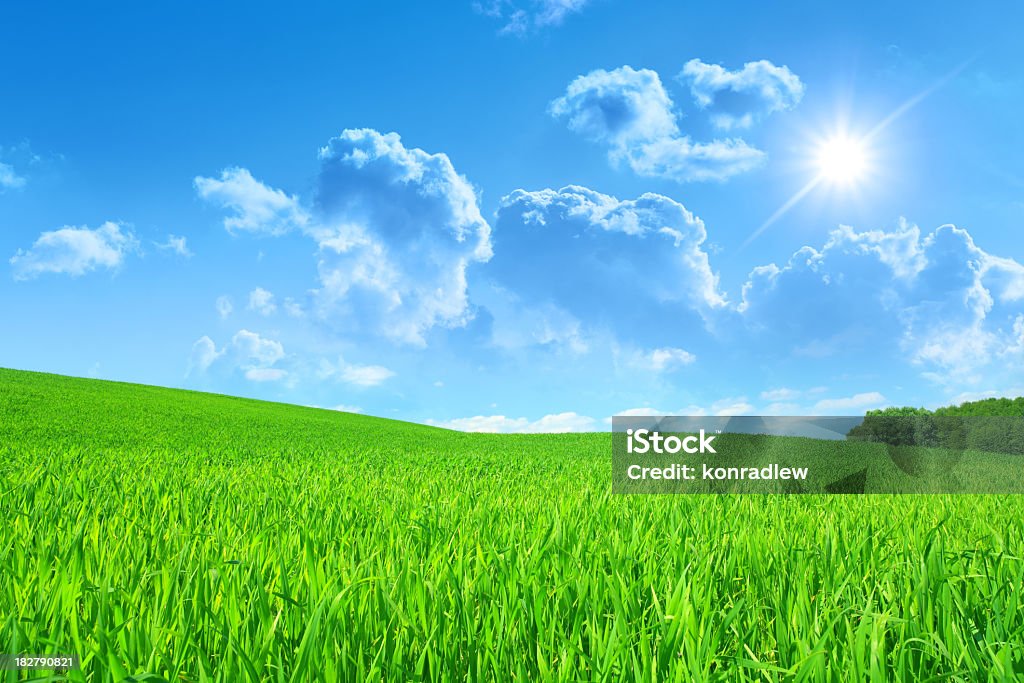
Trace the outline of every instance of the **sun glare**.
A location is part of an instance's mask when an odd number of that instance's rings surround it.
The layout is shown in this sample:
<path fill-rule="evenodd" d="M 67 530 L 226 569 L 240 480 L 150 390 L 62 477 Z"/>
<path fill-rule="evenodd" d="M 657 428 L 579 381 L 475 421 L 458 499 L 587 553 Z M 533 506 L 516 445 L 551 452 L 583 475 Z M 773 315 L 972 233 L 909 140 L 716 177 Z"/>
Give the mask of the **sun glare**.
<path fill-rule="evenodd" d="M 861 141 L 845 137 L 837 137 L 824 141 L 818 149 L 817 163 L 822 178 L 833 183 L 852 184 L 861 179 L 867 169 L 866 151 Z"/>

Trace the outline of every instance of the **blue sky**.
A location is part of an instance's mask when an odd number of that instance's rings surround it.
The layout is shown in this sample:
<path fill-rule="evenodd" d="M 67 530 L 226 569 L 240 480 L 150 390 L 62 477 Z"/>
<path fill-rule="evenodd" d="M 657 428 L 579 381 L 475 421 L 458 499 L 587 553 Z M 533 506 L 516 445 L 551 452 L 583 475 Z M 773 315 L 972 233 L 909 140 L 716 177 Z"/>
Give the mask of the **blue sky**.
<path fill-rule="evenodd" d="M 1024 48 L 1017 34 L 1024 10 L 1014 2 L 973 9 L 961 3 L 753 6 L 611 0 L 469 0 L 449 3 L 201 3 L 7 4 L 0 10 L 0 92 L 0 366 L 221 392 L 473 429 L 536 431 L 607 428 L 606 418 L 620 412 L 844 414 L 889 404 L 929 405 L 1024 392 L 1024 125 Z"/>

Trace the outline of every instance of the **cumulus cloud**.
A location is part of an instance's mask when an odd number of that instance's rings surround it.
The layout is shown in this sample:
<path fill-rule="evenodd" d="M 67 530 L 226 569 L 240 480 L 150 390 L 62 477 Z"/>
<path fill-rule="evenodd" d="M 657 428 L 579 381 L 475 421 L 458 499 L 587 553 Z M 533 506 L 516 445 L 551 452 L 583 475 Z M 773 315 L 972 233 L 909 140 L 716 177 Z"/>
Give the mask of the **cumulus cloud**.
<path fill-rule="evenodd" d="M 727 304 L 703 246 L 707 236 L 703 222 L 675 200 L 656 194 L 645 194 L 634 200 L 622 200 L 577 185 L 555 190 L 515 191 L 501 199 L 495 230 L 496 255 L 485 271 L 486 280 L 514 295 L 514 309 L 521 312 L 510 319 L 522 334 L 586 346 L 587 329 L 606 328 L 614 317 L 616 327 L 627 341 L 630 331 L 652 330 L 651 320 L 666 318 L 664 339 L 635 339 L 647 346 L 668 346 L 669 332 L 690 316 L 698 316 Z M 495 331 L 514 336 L 502 320 L 507 314 L 496 297 L 488 297 L 481 286 L 479 299 L 495 318 Z"/>
<path fill-rule="evenodd" d="M 766 156 L 764 152 L 749 145 L 740 138 L 718 139 L 708 142 L 694 142 L 687 136 L 646 141 L 622 150 L 623 155 L 635 173 L 649 177 L 662 177 L 680 182 L 699 181 L 723 181 L 733 176 L 756 169 L 764 163 Z"/>
<path fill-rule="evenodd" d="M 781 267 L 773 263 L 753 269 L 737 310 L 763 347 L 791 344 L 792 352 L 815 358 L 861 355 L 881 364 L 894 350 L 904 363 L 908 360 L 939 383 L 973 383 L 1015 344 L 1012 322 L 1024 299 L 1024 266 L 1013 260 L 992 255 L 979 248 L 967 231 L 947 224 L 924 236 L 918 227 L 902 221 L 895 230 L 858 232 L 845 225 L 833 231 L 822 248 L 802 247 Z"/>
<path fill-rule="evenodd" d="M 532 421 L 525 417 L 513 418 L 499 415 L 458 418 L 446 421 L 436 421 L 428 420 L 426 424 L 455 430 L 469 432 L 508 433 L 560 433 L 592 431 L 596 423 L 594 419 L 574 412 L 564 412 L 556 414 L 550 414 Z"/>
<path fill-rule="evenodd" d="M 568 15 L 581 12 L 590 0 L 488 0 L 474 3 L 475 9 L 482 14 L 501 20 L 504 24 L 499 33 L 523 36 L 535 30 L 561 25 Z"/>
<path fill-rule="evenodd" d="M 118 269 L 127 255 L 138 249 L 138 241 L 125 225 L 113 222 L 107 222 L 97 228 L 66 226 L 58 230 L 43 232 L 28 250 L 20 250 L 9 260 L 16 280 L 28 280 L 47 273 L 66 274 L 75 277 L 100 269 Z"/>
<path fill-rule="evenodd" d="M 457 173 L 447 155 L 405 147 L 397 134 L 366 129 L 345 131 L 322 148 L 317 203 L 323 222 L 310 232 L 318 242 L 320 287 L 316 293 L 321 313 L 356 314 L 355 319 L 369 321 L 380 332 L 400 341 L 423 345 L 425 332 L 433 326 L 457 327 L 465 324 L 469 317 L 466 272 L 470 264 L 484 262 L 491 258 L 490 226 L 481 215 L 473 185 Z"/>
<path fill-rule="evenodd" d="M 321 361 L 318 373 L 320 379 L 332 378 L 357 387 L 365 388 L 378 386 L 397 374 L 389 368 L 379 365 L 362 365 L 347 363 L 343 358 L 339 358 L 337 365 L 327 360 Z"/>
<path fill-rule="evenodd" d="M 257 333 L 242 329 L 232 337 L 232 348 L 239 353 L 242 362 L 252 367 L 268 367 L 280 360 L 286 355 L 282 344 L 274 340 L 265 338 Z"/>
<path fill-rule="evenodd" d="M 877 230 L 857 232 L 851 227 L 842 225 L 832 232 L 824 248 L 826 250 L 840 248 L 850 254 L 875 256 L 882 263 L 890 268 L 894 277 L 905 279 L 913 278 L 928 265 L 923 249 L 928 245 L 922 242 L 919 228 L 901 219 L 898 229 L 892 232 Z"/>
<path fill-rule="evenodd" d="M 222 364 L 228 370 L 240 370 L 248 380 L 260 382 L 281 380 L 288 375 L 286 370 L 274 366 L 285 357 L 285 350 L 280 342 L 262 336 L 258 333 L 243 329 L 237 332 L 225 347 L 218 349 L 214 341 L 208 336 L 203 336 L 194 343 L 191 353 L 187 375 L 195 371 L 201 374 L 207 372 L 214 364 Z"/>
<path fill-rule="evenodd" d="M 17 189 L 23 187 L 26 181 L 24 177 L 17 174 L 12 166 L 6 163 L 0 162 L 0 191 L 8 189 Z"/>
<path fill-rule="evenodd" d="M 624 66 L 610 71 L 599 69 L 578 77 L 570 83 L 565 94 L 552 102 L 550 108 L 552 115 L 566 119 L 568 127 L 573 131 L 592 141 L 608 143 L 617 149 L 639 142 L 675 136 L 679 133 L 672 101 L 665 90 L 658 74 L 652 70 Z"/>
<path fill-rule="evenodd" d="M 724 179 L 758 167 L 765 159 L 764 153 L 738 138 L 718 139 L 707 142 L 695 142 L 679 130 L 672 101 L 655 71 L 624 66 L 610 71 L 599 69 L 578 77 L 569 85 L 565 94 L 551 103 L 550 111 L 553 116 L 565 119 L 570 129 L 588 139 L 607 145 L 610 162 L 616 165 L 625 163 L 637 174 L 650 177 L 663 177 L 681 182 Z"/>
<path fill-rule="evenodd" d="M 200 197 L 231 212 L 223 221 L 224 227 L 230 232 L 246 232 L 278 235 L 305 227 L 310 220 L 298 197 L 270 187 L 255 179 L 248 169 L 233 167 L 223 170 L 218 178 L 197 176 L 194 180 L 194 185 Z"/>
<path fill-rule="evenodd" d="M 185 237 L 169 234 L 165 242 L 161 243 L 154 243 L 158 249 L 169 251 L 185 258 L 190 258 L 194 254 L 187 248 L 187 241 Z"/>
<path fill-rule="evenodd" d="M 777 66 L 766 60 L 748 62 L 740 70 L 729 70 L 717 64 L 708 64 L 698 59 L 688 61 L 679 75 L 679 80 L 688 85 L 698 106 L 709 111 L 712 123 L 720 129 L 748 128 L 759 119 L 773 112 L 790 109 L 797 105 L 803 97 L 804 86 L 799 77 L 785 66 Z"/>
<path fill-rule="evenodd" d="M 203 373 L 219 358 L 223 355 L 224 351 L 217 349 L 215 344 L 210 337 L 204 335 L 193 344 L 192 350 L 186 375 L 196 371 Z"/>
<path fill-rule="evenodd" d="M 506 272 L 514 267 L 526 269 L 516 281 L 518 291 L 531 284 L 545 292 L 564 289 L 566 294 L 589 293 L 588 298 L 625 286 L 630 297 L 639 288 L 658 301 L 685 301 L 696 307 L 717 307 L 726 305 L 724 296 L 719 290 L 719 278 L 711 269 L 707 253 L 702 247 L 708 236 L 703 221 L 677 202 L 662 195 L 646 193 L 633 200 L 621 200 L 581 186 L 568 186 L 559 190 L 515 191 L 501 199 L 497 223 L 501 231 L 498 241 L 503 252 L 488 270 Z M 543 273 L 562 272 L 554 288 Z"/>
<path fill-rule="evenodd" d="M 409 344 L 424 345 L 426 332 L 435 326 L 460 327 L 471 318 L 465 273 L 471 264 L 486 262 L 491 256 L 490 227 L 480 212 L 474 187 L 456 171 L 447 155 L 406 147 L 396 133 L 383 134 L 371 129 L 346 129 L 319 151 L 320 166 L 313 208 L 306 209 L 297 197 L 258 182 L 247 169 L 225 168 L 219 179 L 198 177 L 194 182 L 199 195 L 233 212 L 223 222 L 229 230 L 280 234 L 296 228 L 316 242 L 319 285 L 313 292 L 311 308 L 322 320 L 343 324 L 348 331 L 372 332 Z M 285 307 L 290 316 L 306 314 L 296 303 Z"/>
<path fill-rule="evenodd" d="M 213 368 L 224 374 L 239 373 L 249 381 L 258 382 L 272 382 L 292 378 L 314 377 L 321 381 L 330 379 L 360 388 L 376 387 L 397 374 L 390 369 L 380 365 L 363 365 L 346 362 L 342 357 L 335 363 L 323 359 L 313 372 L 299 359 L 292 355 L 287 354 L 281 342 L 246 329 L 241 329 L 220 349 L 209 336 L 203 336 L 194 343 L 189 361 L 187 375 L 202 374 Z"/>
<path fill-rule="evenodd" d="M 267 316 L 274 314 L 277 309 L 273 293 L 261 287 L 258 287 L 249 293 L 247 309 L 259 313 L 260 315 Z"/>

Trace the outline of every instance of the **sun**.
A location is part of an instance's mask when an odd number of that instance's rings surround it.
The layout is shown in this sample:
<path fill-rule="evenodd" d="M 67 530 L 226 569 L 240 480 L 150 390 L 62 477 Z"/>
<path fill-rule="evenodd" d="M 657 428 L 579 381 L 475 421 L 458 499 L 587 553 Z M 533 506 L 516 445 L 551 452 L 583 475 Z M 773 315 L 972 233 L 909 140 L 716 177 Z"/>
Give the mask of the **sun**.
<path fill-rule="evenodd" d="M 817 153 L 817 162 L 821 179 L 837 184 L 851 185 L 862 179 L 867 169 L 868 163 L 866 150 L 863 142 L 846 136 L 838 136 L 826 140 L 820 144 Z"/>

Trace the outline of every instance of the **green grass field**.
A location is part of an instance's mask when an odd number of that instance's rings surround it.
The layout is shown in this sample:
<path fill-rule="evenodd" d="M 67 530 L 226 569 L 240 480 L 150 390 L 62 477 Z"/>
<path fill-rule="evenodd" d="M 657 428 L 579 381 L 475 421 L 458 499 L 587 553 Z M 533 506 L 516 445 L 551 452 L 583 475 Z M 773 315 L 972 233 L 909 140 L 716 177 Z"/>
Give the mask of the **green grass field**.
<path fill-rule="evenodd" d="M 84 664 L 69 680 L 257 681 L 554 680 L 649 681 L 1024 681 L 1024 499 L 1012 496 L 613 496 L 610 435 L 471 435 L 357 415 L 173 390 L 0 369 L 0 653 L 79 654 Z M 7 680 L 54 679 L 50 672 L 0 672 Z"/>

